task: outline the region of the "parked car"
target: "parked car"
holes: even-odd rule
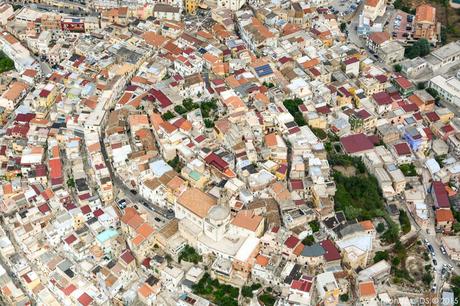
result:
[[[428,243],[427,247],[431,254],[434,254],[434,249],[432,245]]]
[[[434,266],[437,266],[437,260],[435,259],[432,260]]]
[[[117,202],[117,206],[121,209],[125,209],[127,204],[125,199],[122,199]]]
[[[446,251],[444,247],[442,246],[440,246],[440,249],[443,255],[447,254],[446,253]]]

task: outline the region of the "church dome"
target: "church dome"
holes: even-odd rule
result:
[[[230,212],[229,208],[225,207],[221,205],[215,205],[209,210],[208,214],[208,218],[213,221],[222,221],[226,219],[229,216]]]

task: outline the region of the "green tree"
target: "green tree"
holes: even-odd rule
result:
[[[314,236],[310,235],[306,237],[302,240],[303,245],[310,246],[314,244],[315,243],[315,239]]]
[[[188,112],[189,111],[199,108],[199,106],[196,102],[195,104],[191,98],[187,98],[183,100],[182,104],[185,108]]]
[[[386,251],[377,251],[373,259],[374,263],[376,263],[382,260],[387,260],[389,259],[389,255],[388,251],[384,250]]]
[[[380,222],[377,226],[376,229],[378,233],[383,233],[385,231],[385,227],[384,223]]]
[[[187,109],[185,109],[185,107],[181,105],[176,105],[174,108],[175,112],[181,115],[187,113]]]
[[[75,181],[73,177],[68,177],[67,184],[68,187],[71,188],[75,187]]]
[[[307,124],[302,114],[299,110],[299,106],[303,104],[303,100],[298,98],[294,98],[296,99],[288,99],[283,101],[283,104],[291,115],[294,117],[294,121],[300,126],[303,126]]]
[[[265,293],[260,296],[259,295],[259,300],[262,301],[265,306],[271,306],[275,305],[276,300],[271,294]]]
[[[399,216],[399,220],[401,227],[401,231],[405,234],[409,233],[411,229],[411,224],[408,216],[406,212],[402,210],[400,210]]]
[[[424,273],[422,277],[422,280],[425,285],[430,285],[433,280],[432,274],[429,272],[425,273]]]
[[[459,232],[460,230],[460,224],[458,221],[453,224],[453,229],[455,233]]]
[[[395,72],[399,72],[398,73],[402,71],[402,66],[399,64],[397,64],[393,66]]]
[[[405,55],[407,58],[412,59],[420,56],[421,57],[428,55],[430,52],[430,43],[425,39],[420,39],[411,46],[407,47],[405,51]]]
[[[412,163],[410,164],[403,164],[399,166],[399,169],[402,171],[404,175],[409,177],[413,176],[417,176],[416,168],[414,164]]]
[[[314,221],[309,222],[309,225],[313,232],[314,233],[318,232],[320,229],[320,225],[318,221],[316,220],[312,220]]]
[[[342,22],[340,25],[340,30],[343,34],[345,32],[347,25],[345,22]]]
[[[1,73],[12,70],[15,68],[14,63],[14,61],[9,58],[3,51],[0,51],[0,73]]]
[[[166,120],[167,121],[172,119],[176,116],[170,111],[165,112],[162,116],[163,120]]]
[[[257,290],[262,287],[261,286],[261,285],[256,283],[249,286],[243,286],[241,292],[244,298],[245,297],[252,298],[253,296],[253,291]]]
[[[345,303],[346,302],[349,300],[349,295],[347,294],[341,294],[339,297],[340,301]]]
[[[213,128],[215,126],[213,121],[210,119],[206,118],[205,120],[204,118],[204,123],[206,128]]]
[[[417,88],[418,90],[422,90],[426,88],[426,83],[424,82],[421,82],[417,83]]]

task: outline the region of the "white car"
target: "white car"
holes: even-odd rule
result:
[[[440,246],[440,249],[443,255],[447,254],[446,253],[446,251],[444,247],[442,246]]]

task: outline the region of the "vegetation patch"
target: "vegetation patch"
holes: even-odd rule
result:
[[[403,164],[399,166],[399,168],[403,173],[404,175],[409,177],[412,176],[417,176],[416,168],[413,163],[409,164]]]
[[[304,126],[307,124],[302,114],[299,109],[299,106],[303,104],[303,100],[299,98],[294,98],[296,99],[287,99],[283,101],[283,104],[289,112],[294,118],[294,120],[297,124],[299,126]]]
[[[249,286],[243,286],[241,292],[243,297],[252,298],[253,296],[253,292],[261,288],[261,284],[255,283]]]
[[[0,51],[0,73],[1,73],[16,69],[15,68],[14,63],[14,61],[9,58],[3,51]]]
[[[351,166],[355,167],[360,175],[347,177],[336,170],[333,175],[337,190],[335,194],[335,211],[343,211],[347,219],[369,220],[378,217],[384,217],[388,225],[388,229],[382,234],[382,239],[389,243],[394,243],[399,238],[399,227],[392,220],[384,208],[384,201],[376,178],[368,173],[361,158],[340,154],[330,154],[328,158],[330,165]]]
[[[198,283],[192,286],[193,293],[203,297],[209,300],[218,305],[225,306],[238,306],[239,289],[230,285],[222,284],[216,279],[212,279],[209,273],[205,273]]]

